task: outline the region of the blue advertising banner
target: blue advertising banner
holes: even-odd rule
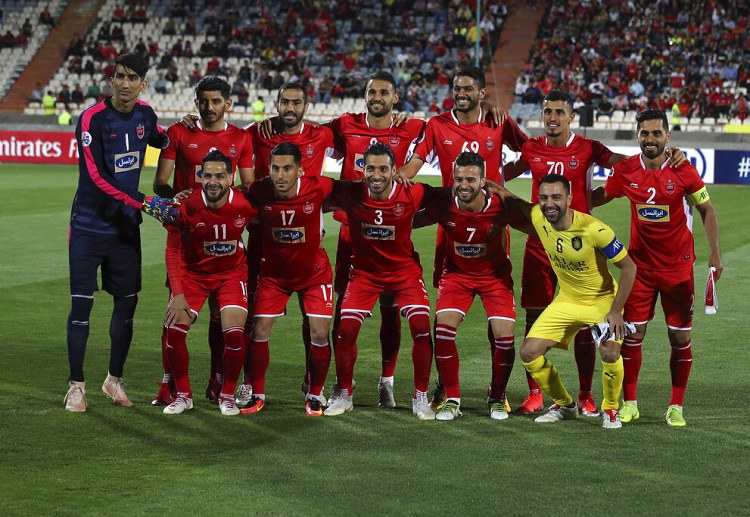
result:
[[[715,150],[714,175],[714,182],[722,184],[743,184],[750,185],[750,150],[746,151]]]

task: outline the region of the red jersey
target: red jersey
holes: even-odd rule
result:
[[[246,263],[242,233],[251,218],[256,217],[257,212],[239,191],[230,187],[227,202],[220,208],[209,208],[203,190],[196,190],[178,207],[179,216],[175,224],[166,226],[170,233],[167,255],[175,251],[175,245],[180,248],[180,261],[176,264],[170,264],[169,256],[167,263],[170,282],[174,289],[174,279],[184,271],[192,273],[209,275],[222,274],[234,270],[245,270]],[[173,237],[177,235],[181,237],[176,244]]]
[[[546,136],[541,136],[529,139],[523,146],[521,153],[521,160],[529,166],[532,177],[532,185],[531,202],[538,203],[538,188],[540,179],[544,176],[550,174],[561,174],[569,180],[571,185],[572,199],[570,207],[574,210],[590,214],[592,209],[591,196],[594,163],[606,168],[613,153],[605,146],[597,141],[576,135],[571,132],[570,137],[564,147],[548,146]]]
[[[191,130],[178,123],[173,124],[168,128],[169,146],[161,151],[160,157],[175,161],[175,170],[173,182],[173,187],[177,192],[192,188],[201,188],[201,181],[200,174],[203,158],[211,149],[217,149],[230,158],[233,164],[232,177],[232,185],[235,181],[234,174],[238,168],[253,168],[253,150],[252,141],[245,131],[227,123],[224,130],[218,131],[206,131],[202,129],[199,120],[195,129]]]
[[[494,128],[487,122],[480,122],[469,124],[460,124],[453,111],[449,111],[430,119],[426,125],[423,138],[417,143],[414,152],[427,162],[431,154],[436,153],[439,160],[443,186],[453,185],[453,164],[460,153],[466,151],[476,152],[484,158],[487,179],[502,184],[503,180],[500,170],[502,165],[502,149],[503,143],[516,152],[520,150],[528,138],[510,117],[506,117],[502,125]]]
[[[692,231],[692,210],[686,201],[688,197],[695,206],[709,200],[705,185],[696,169],[687,162],[673,170],[666,160],[659,170],[646,170],[641,155],[635,155],[615,165],[605,184],[605,190],[609,196],[616,197],[626,196],[631,202],[631,231],[629,252],[638,267],[650,270],[673,270],[692,269],[694,261],[694,241]]]
[[[296,286],[290,289],[299,289],[316,280],[317,273],[328,271],[330,277],[330,264],[329,259],[322,245],[322,238],[324,234],[322,204],[333,188],[333,180],[322,176],[301,176],[297,183],[295,195],[289,199],[277,199],[274,192],[273,185],[269,180],[253,183],[247,195],[258,211],[262,229],[263,257],[261,264],[260,275],[282,281],[283,285]]]
[[[332,132],[329,128],[317,125],[303,124],[299,132],[294,134],[277,134],[269,139],[264,139],[260,133],[259,124],[254,123],[244,128],[251,137],[255,156],[255,180],[261,179],[269,175],[270,165],[270,153],[276,145],[285,142],[290,142],[298,146],[302,154],[301,165],[305,175],[310,176],[321,176],[325,157],[332,154],[334,145]]]
[[[392,283],[403,277],[412,278],[415,274],[421,278],[422,269],[411,239],[412,225],[415,213],[419,210],[426,191],[431,192],[436,190],[419,182],[409,187],[395,183],[387,199],[377,200],[371,197],[366,182],[337,182],[334,187],[331,204],[346,212],[349,223],[353,251],[352,260],[352,267],[356,272],[377,282]]]
[[[406,163],[408,155],[412,145],[423,133],[425,126],[425,122],[418,119],[410,119],[397,127],[393,125],[386,129],[377,129],[370,127],[367,121],[367,113],[346,113],[326,124],[333,132],[336,154],[343,156],[343,161],[340,179],[345,180],[353,180],[362,178],[364,169],[364,152],[368,147],[376,142],[382,142],[390,146],[395,156],[395,166],[399,167]]]
[[[452,193],[448,196],[437,196],[425,206],[428,216],[439,224],[445,231],[448,237],[447,245],[450,252],[446,254],[445,271],[485,277],[502,277],[511,273],[511,265],[508,255],[506,224],[525,221],[525,217],[521,214],[512,215],[504,209],[501,199],[497,195],[487,196],[484,208],[479,212],[471,212],[460,209],[458,200]]]

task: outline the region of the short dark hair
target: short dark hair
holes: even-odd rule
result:
[[[298,146],[290,142],[284,142],[275,146],[271,152],[270,156],[292,156],[295,164],[300,167],[301,163],[301,152]]]
[[[210,91],[218,91],[224,99],[229,99],[231,88],[228,82],[223,78],[216,76],[204,76],[197,84],[194,91],[196,98],[199,97],[200,93]]]
[[[393,152],[390,146],[382,142],[375,142],[367,148],[363,156],[363,160],[365,163],[369,155],[379,156],[386,155],[389,157],[391,163],[391,167],[395,166],[395,157]]]
[[[665,132],[669,132],[669,126],[667,116],[665,112],[661,110],[651,109],[647,109],[636,115],[637,127],[640,127],[640,124],[646,121],[651,120],[661,120]]]
[[[290,83],[285,83],[281,85],[277,93],[277,101],[279,100],[283,91],[289,89],[296,89],[302,91],[304,104],[308,104],[308,97],[307,92],[305,88],[301,83],[297,82],[288,82]]]
[[[454,163],[454,167],[457,166],[465,167],[468,166],[476,166],[480,168],[481,172],[481,177],[484,177],[485,173],[485,161],[483,157],[477,153],[466,151],[459,154]]]
[[[539,181],[539,187],[543,184],[547,184],[562,183],[568,195],[571,191],[570,183],[568,179],[562,175],[558,174],[547,174],[542,177]]]
[[[551,90],[544,98],[544,102],[559,101],[563,101],[573,110],[573,97],[569,93],[562,90]]]
[[[453,84],[456,78],[460,76],[464,76],[469,77],[473,79],[477,82],[480,89],[485,88],[486,84],[485,79],[485,74],[483,70],[478,67],[474,66],[461,66],[456,72],[453,77],[451,81],[451,89],[453,86]]]
[[[148,70],[148,65],[141,55],[133,53],[127,53],[119,56],[114,60],[115,68],[120,65],[132,70],[143,80],[145,77]]]
[[[376,71],[369,76],[368,82],[375,80],[381,80],[390,83],[394,90],[395,91],[397,87],[395,78],[392,74],[386,71]]]
[[[212,149],[205,155],[202,161],[202,169],[205,168],[205,164],[208,162],[221,162],[225,164],[227,171],[227,173],[231,175],[233,171],[233,166],[232,162],[230,158],[220,151],[216,149]]]

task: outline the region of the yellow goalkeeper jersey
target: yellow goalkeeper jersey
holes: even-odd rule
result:
[[[564,231],[557,231],[546,220],[540,207],[537,205],[532,208],[529,216],[547,253],[558,280],[561,294],[574,302],[586,305],[593,305],[605,299],[612,300],[618,285],[607,268],[607,259],[617,263],[627,255],[626,250],[611,228],[593,216],[573,210],[573,221],[571,227]]]

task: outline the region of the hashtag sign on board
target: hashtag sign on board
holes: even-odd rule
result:
[[[750,173],[750,157],[743,157],[740,161],[738,167],[738,172],[739,178],[747,178]]]

